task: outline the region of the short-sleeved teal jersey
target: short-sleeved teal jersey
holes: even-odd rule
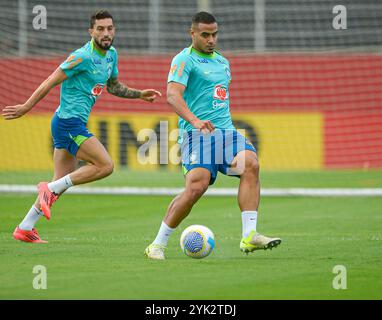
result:
[[[217,52],[210,55],[204,54],[195,50],[192,46],[184,49],[173,58],[170,71],[168,77],[168,82],[176,82],[186,86],[183,97],[191,112],[197,117],[202,120],[210,120],[217,129],[234,129],[230,112],[229,95],[229,86],[231,79],[230,65],[227,59]],[[192,125],[179,116],[178,124],[180,129],[179,136],[179,142],[181,142],[184,131],[190,131],[194,129]]]
[[[74,51],[60,66],[63,71],[68,77],[61,85],[60,98],[60,104],[56,111],[59,118],[79,118],[86,123],[92,108],[97,99],[101,94],[109,78],[117,78],[118,74],[118,57],[117,52],[113,46],[103,55],[94,45],[92,39],[82,47]]]

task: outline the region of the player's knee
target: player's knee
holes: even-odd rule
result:
[[[260,166],[259,168],[259,163],[256,157],[252,157],[247,159],[246,158],[245,165],[245,173],[255,175],[257,176],[259,174]]]
[[[186,189],[187,195],[190,201],[192,202],[196,202],[205,192],[208,188],[208,184],[204,183],[193,183]]]
[[[113,161],[108,162],[105,166],[105,173],[108,175],[112,174],[114,169],[114,165]]]
[[[102,164],[102,166],[100,168],[100,173],[101,177],[106,177],[113,173],[114,168],[114,164],[112,160],[110,160]]]

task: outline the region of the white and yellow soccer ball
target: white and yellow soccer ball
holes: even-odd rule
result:
[[[200,259],[208,256],[213,250],[215,246],[214,234],[208,227],[201,225],[191,225],[184,230],[181,235],[180,241],[180,245],[183,252],[188,256],[193,258]]]

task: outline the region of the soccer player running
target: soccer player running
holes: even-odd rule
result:
[[[74,51],[36,90],[24,104],[5,107],[2,111],[2,116],[7,120],[17,119],[27,113],[57,85],[61,84],[60,103],[51,121],[51,129],[54,145],[54,175],[51,183],[44,182],[38,183],[38,197],[24,219],[16,228],[13,234],[15,239],[27,242],[44,243],[34,226],[43,214],[49,220],[51,216],[50,208],[60,195],[73,185],[78,185],[101,179],[111,174],[113,170],[113,161],[104,147],[100,142],[86,127],[91,110],[97,99],[101,95],[103,88],[107,85],[107,91],[116,96],[123,98],[135,99],[139,98],[145,101],[151,102],[162,93],[152,89],[139,90],[127,87],[118,80],[118,57],[116,49],[112,45],[115,33],[115,29],[112,16],[107,10],[99,10],[91,16],[89,33],[92,39],[82,47]],[[77,158],[85,161],[86,165],[76,169]]]
[[[229,94],[228,89],[231,79],[230,68],[228,60],[215,50],[217,40],[218,26],[214,16],[206,12],[200,12],[193,16],[190,32],[192,40],[192,46],[184,49],[174,57],[168,77],[167,100],[179,117],[180,139],[183,171],[185,175],[185,190],[174,198],[170,204],[155,240],[145,250],[145,255],[152,259],[165,259],[164,252],[170,236],[175,229],[189,213],[193,206],[215,180],[218,171],[228,175],[234,175],[240,177],[240,183],[238,191],[238,203],[242,213],[242,238],[240,244],[240,250],[246,253],[261,249],[267,249],[275,247],[281,243],[281,238],[270,238],[256,232],[258,209],[260,196],[259,167],[256,151],[252,144],[236,131],[231,118],[229,107]],[[220,160],[225,157],[224,161]]]

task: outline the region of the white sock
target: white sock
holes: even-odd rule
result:
[[[59,194],[63,192],[73,185],[68,173],[68,175],[65,176],[55,181],[48,183],[48,186],[49,190],[57,194]]]
[[[23,220],[19,225],[19,228],[23,230],[32,230],[39,219],[43,215],[42,211],[39,210],[33,205]]]
[[[257,218],[258,212],[256,211],[243,211],[242,214],[242,236],[243,238],[247,237],[250,233],[252,230],[256,231],[257,223]]]
[[[164,246],[167,246],[168,240],[170,236],[173,232],[176,229],[174,228],[170,228],[167,224],[162,221],[162,223],[157,235],[153,243],[156,244]]]

